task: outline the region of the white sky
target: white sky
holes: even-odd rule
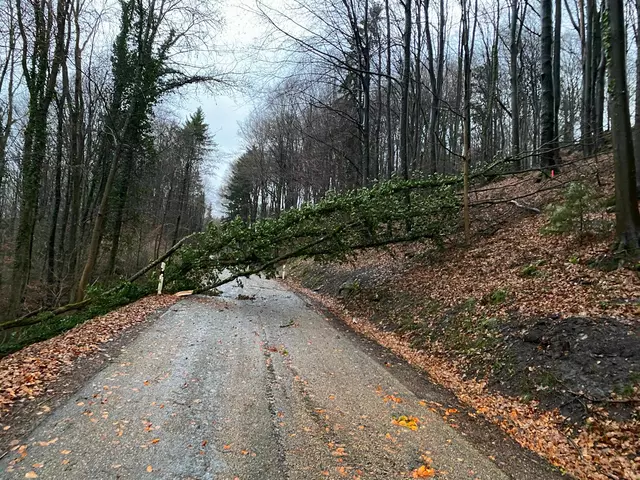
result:
[[[207,202],[212,204],[214,214],[222,214],[222,208],[219,196],[219,191],[225,179],[230,163],[241,154],[244,148],[239,132],[240,125],[252,111],[254,104],[247,85],[251,74],[255,72],[255,66],[251,59],[254,44],[262,37],[264,29],[257,17],[251,12],[254,4],[252,0],[222,0],[220,7],[225,23],[222,31],[216,35],[220,45],[215,49],[219,52],[215,67],[223,72],[229,72],[237,88],[225,89],[215,92],[200,91],[183,96],[183,103],[179,106],[182,111],[181,116],[185,118],[199,107],[203,109],[209,129],[217,146],[217,151],[213,156],[214,167],[205,175]]]

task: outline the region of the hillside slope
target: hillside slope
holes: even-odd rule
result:
[[[602,159],[567,168],[560,177],[541,181],[529,173],[476,188],[474,216],[475,236],[469,249],[452,242],[443,250],[427,243],[362,253],[351,264],[301,262],[294,267],[292,284],[305,288],[304,292],[324,304],[356,330],[361,331],[427,371],[434,380],[453,390],[462,400],[499,425],[523,445],[534,450],[578,478],[640,479],[640,305],[640,277],[634,266],[616,268],[609,253],[611,234],[575,234],[553,235],[542,233],[549,220],[547,214],[533,214],[534,209],[544,210],[546,204],[559,201],[564,187],[574,180],[600,182],[595,187],[603,199],[610,195],[612,184],[610,159]],[[611,215],[604,210],[590,214],[589,220],[612,221]]]

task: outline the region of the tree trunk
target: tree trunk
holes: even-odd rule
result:
[[[540,157],[541,161],[541,167],[548,169],[556,164],[555,157],[556,155],[554,141],[555,130],[554,121],[554,97],[552,63],[552,44],[553,36],[552,13],[552,0],[541,0],[541,85],[542,95],[541,118],[541,153]]]
[[[190,159],[188,159],[185,168],[184,177],[183,175],[182,185],[178,201],[178,214],[175,225],[173,236],[172,245],[175,245],[179,238],[182,217],[187,203],[191,171],[191,166]],[[278,201],[277,214],[279,214],[282,201],[282,186],[279,187]]]
[[[33,98],[29,119],[24,135],[22,185],[22,192],[20,204],[20,213],[16,238],[16,244],[12,277],[12,286],[9,304],[9,317],[15,317],[18,310],[27,284],[31,266],[31,261],[33,237],[37,213],[39,190],[42,167],[46,153],[46,116],[37,105],[36,98]]]
[[[119,249],[124,213],[126,206],[130,183],[133,173],[134,153],[128,147],[125,152],[126,157],[119,188],[117,188],[116,201],[114,212],[115,212],[115,217],[113,225],[113,235],[107,270],[108,276],[114,275],[117,256]]]
[[[387,176],[389,179],[393,175],[394,169],[394,160],[393,135],[391,121],[391,111],[392,107],[391,102],[392,85],[391,68],[391,34],[390,17],[389,0],[385,0],[387,47],[386,71],[387,77],[386,106],[387,142]]]
[[[80,222],[81,208],[82,179],[85,150],[84,129],[84,108],[82,74],[82,51],[80,41],[81,30],[79,20],[79,6],[81,0],[77,0],[74,15],[75,34],[74,57],[75,68],[74,87],[74,97],[72,102],[69,93],[68,101],[70,105],[69,125],[70,131],[70,183],[71,195],[69,239],[66,251],[69,259],[68,273],[71,286],[75,285],[77,277],[77,264],[79,256],[78,239],[78,227]],[[70,301],[74,301],[76,289],[71,288]],[[63,75],[68,75],[65,67]]]
[[[562,0],[555,0],[555,27],[553,45],[553,86],[554,108],[554,144],[557,149],[559,143],[559,115],[561,96],[560,79],[561,41],[561,36]],[[558,160],[558,153],[553,157]]]
[[[12,277],[12,287],[9,300],[9,316],[15,316],[21,303],[30,273],[34,230],[37,217],[40,184],[43,166],[46,159],[47,135],[47,119],[49,108],[54,96],[60,65],[66,61],[65,38],[65,31],[69,3],[65,0],[58,0],[55,15],[52,8],[42,11],[40,5],[31,5],[34,10],[34,25],[25,26],[23,19],[23,4],[18,0],[16,11],[20,35],[24,44],[22,61],[25,80],[30,96],[27,125],[24,132],[23,155],[22,194]],[[49,55],[51,42],[55,43],[53,57]],[[51,35],[55,22],[55,37]]]
[[[463,68],[464,72],[463,87],[463,179],[463,209],[465,240],[466,244],[470,245],[470,223],[469,200],[469,179],[470,157],[470,140],[471,118],[471,61],[469,33],[469,10],[467,0],[462,0],[462,32]]]
[[[626,62],[626,49],[622,47],[625,43],[624,7],[623,0],[609,0],[610,39],[609,50],[609,89],[611,96],[612,137],[615,167],[616,203],[616,229],[617,251],[635,254],[640,246],[640,214],[637,201],[635,161],[627,93]]]
[[[411,6],[413,0],[404,0],[404,8],[405,20],[403,36],[403,57],[402,80],[401,103],[400,134],[400,156],[403,172],[403,178],[409,179],[409,167],[410,163],[409,154],[409,131],[408,127],[409,105],[409,92],[411,71],[411,31],[412,27]]]
[[[120,142],[117,142],[117,146],[113,154],[109,171],[102,195],[96,218],[92,232],[86,262],[76,290],[75,301],[83,301],[86,289],[93,272],[96,264],[107,215],[109,198],[115,178],[117,169],[118,162],[121,151]]]
[[[511,14],[510,37],[510,71],[512,127],[511,134],[511,154],[513,158],[519,162],[518,158],[520,154],[520,119],[519,96],[519,90],[518,67],[517,61],[519,48],[518,35],[518,0],[513,0]],[[519,168],[524,168],[521,164]]]
[[[432,92],[432,99],[428,122],[427,134],[429,171],[435,174],[438,170],[438,142],[437,131],[439,123],[440,113],[440,99],[442,94],[442,90],[444,63],[444,39],[446,24],[444,2],[441,2],[440,7],[438,41],[438,51],[437,68],[436,70],[433,50],[433,43],[429,26],[429,2],[425,2],[424,8],[425,12],[425,28],[427,52],[427,66]]]
[[[587,0],[586,16],[581,6],[581,27],[583,55],[583,99],[582,126],[583,148],[585,156],[593,153],[593,84],[592,80],[593,54],[593,20],[594,0]]]
[[[635,113],[634,112],[635,122],[633,132],[635,158],[636,180],[636,187],[639,194],[640,194],[640,0],[636,0],[635,3],[637,24],[636,39],[636,76]]]
[[[51,221],[48,245],[48,254],[47,285],[52,286],[55,281],[56,240],[58,224],[58,219],[62,197],[61,189],[63,145],[64,105],[64,98],[60,98],[58,102],[58,112],[56,158],[55,174],[54,193],[54,203],[51,217]]]

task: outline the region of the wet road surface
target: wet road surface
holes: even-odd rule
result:
[[[189,297],[178,303],[148,327],[109,364],[68,401],[45,420],[16,449],[0,460],[1,478],[80,479],[216,479],[224,480],[381,479],[411,478],[420,466],[434,468],[434,476],[422,478],[501,480],[509,478],[528,479],[558,478],[556,474],[529,454],[501,450],[500,445],[470,436],[451,426],[432,405],[426,378],[406,368],[402,377],[377,357],[379,349],[311,309],[305,301],[274,281],[253,278],[244,282],[244,288],[225,286],[223,297]],[[423,385],[419,396],[413,386]],[[239,293],[252,298],[239,300]]]

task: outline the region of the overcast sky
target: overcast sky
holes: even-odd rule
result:
[[[239,84],[239,88],[230,90],[226,89],[210,93],[202,91],[196,92],[184,97],[180,105],[184,119],[199,107],[203,109],[207,123],[218,149],[213,156],[215,165],[211,172],[206,175],[206,186],[207,202],[212,204],[215,214],[223,213],[218,195],[220,187],[223,183],[230,163],[241,154],[244,147],[239,132],[239,126],[247,117],[253,109],[253,97],[249,95],[246,83],[252,68],[251,58],[253,47],[262,36],[264,29],[261,23],[251,11],[254,4],[252,0],[222,0],[220,8],[224,18],[225,24],[219,35],[218,57],[216,68],[223,72],[231,74],[231,79]]]

